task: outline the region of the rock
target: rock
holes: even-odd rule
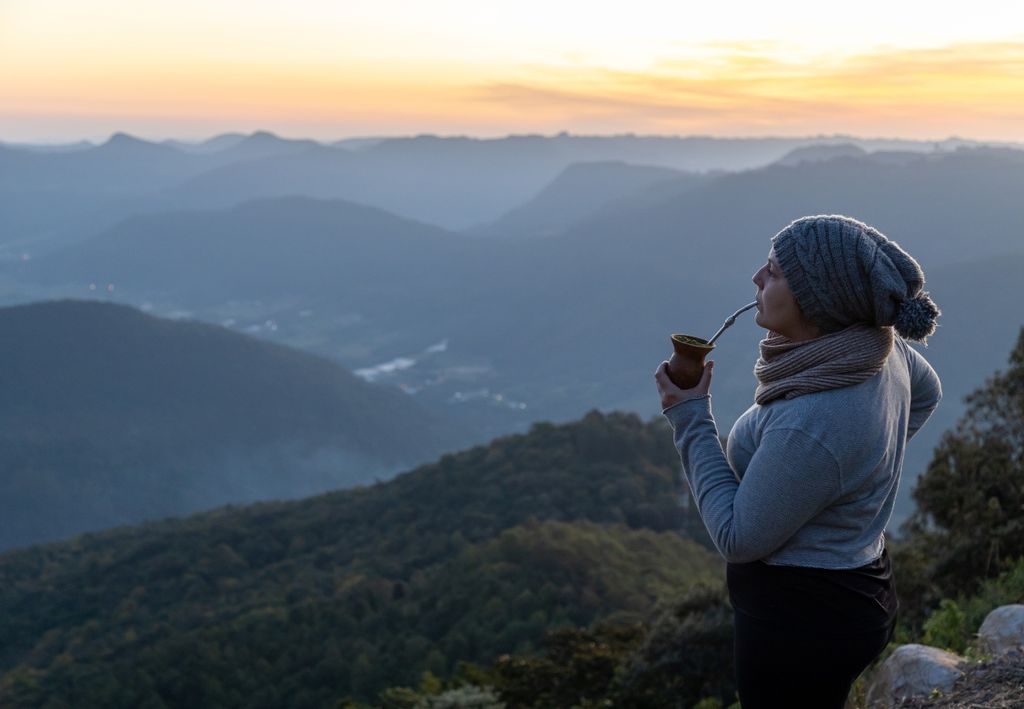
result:
[[[964,673],[954,684],[950,691],[937,698],[906,699],[899,704],[899,709],[1020,709],[1024,703],[1024,650],[1016,649],[975,664],[968,663],[963,667]]]
[[[909,644],[898,647],[876,672],[870,682],[867,693],[867,705],[873,709],[888,709],[904,698],[926,697],[935,689],[947,693],[961,673],[960,665],[965,658],[936,648],[918,644]]]
[[[1024,646],[1024,605],[1018,604],[1000,606],[989,613],[983,622],[978,632],[979,638],[978,644],[981,649],[994,655],[999,655],[1014,649]]]

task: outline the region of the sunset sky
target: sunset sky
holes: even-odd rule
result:
[[[516,133],[640,134],[742,136],[852,135],[938,139],[954,136],[984,140],[1024,141],[1024,10],[1015,2],[984,0],[955,4],[867,0],[855,3],[793,2],[632,2],[437,0],[289,0],[0,0],[0,142],[49,142],[104,139],[117,130],[148,138],[201,138],[227,131],[271,130],[285,136],[323,138],[430,133],[487,137]]]

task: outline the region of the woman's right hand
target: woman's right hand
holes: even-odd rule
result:
[[[655,373],[655,380],[660,397],[663,411],[673,405],[689,399],[699,398],[709,394],[713,370],[714,360],[705,363],[701,379],[696,386],[690,389],[681,389],[669,378],[667,369],[669,361],[663,361]]]

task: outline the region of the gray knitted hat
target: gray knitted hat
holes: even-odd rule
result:
[[[804,314],[825,333],[836,332],[856,323],[865,323],[876,326],[893,326],[898,334],[905,339],[926,343],[927,337],[935,332],[939,309],[923,290],[925,279],[921,266],[896,243],[874,228],[850,217],[839,215],[819,215],[798,218],[772,238],[776,257],[797,303]]]

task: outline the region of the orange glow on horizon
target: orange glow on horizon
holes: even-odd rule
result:
[[[192,9],[143,23],[127,15],[134,5],[123,0],[101,0],[126,15],[83,34],[76,23],[98,22],[85,5],[68,5],[64,22],[52,22],[27,4],[5,9],[0,10],[0,140],[43,140],[45,131],[95,138],[121,129],[144,137],[201,137],[222,130],[266,129],[328,140],[359,134],[423,133],[496,135],[531,132],[699,134],[725,136],[788,136],[842,133],[867,137],[945,138],[950,136],[1024,142],[1024,38],[955,41],[925,46],[900,46],[839,42],[802,45],[776,38],[671,39],[673,31],[629,18],[621,43],[601,51],[618,30],[615,14],[594,13],[592,35],[583,35],[573,12],[560,8],[556,25],[524,36],[529,18],[509,15],[510,27],[504,27],[480,7],[444,0],[438,18],[415,6],[397,22],[367,15],[364,32],[356,27],[343,36],[310,29],[321,15],[347,27],[354,21],[333,3],[299,2],[297,14],[274,17],[237,0],[182,1]],[[558,27],[569,37],[561,49]]]

